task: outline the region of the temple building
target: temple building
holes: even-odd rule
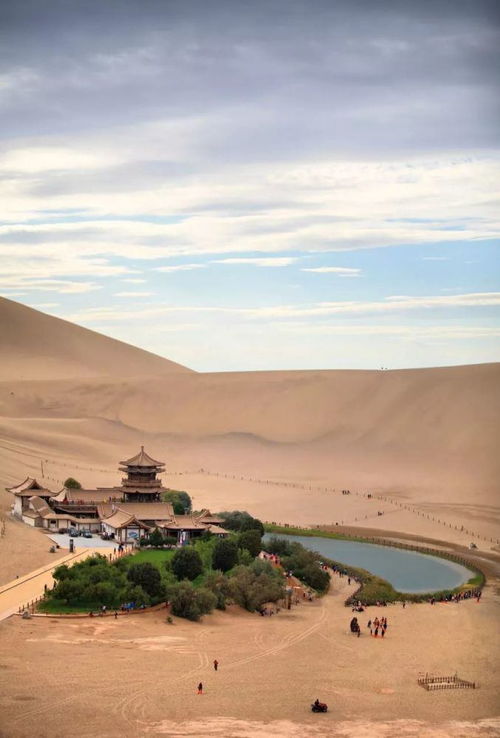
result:
[[[71,489],[64,487],[58,492],[53,492],[39,484],[37,480],[29,477],[18,485],[6,489],[15,496],[11,513],[31,526],[40,527],[53,532],[65,532],[69,529],[102,533],[121,542],[140,539],[157,527],[165,536],[176,537],[181,544],[208,531],[221,537],[229,535],[221,526],[224,521],[206,510],[196,513],[181,515],[175,514],[171,503],[162,501],[162,494],[168,491],[157,476],[165,470],[165,462],[157,461],[147,454],[142,446],[140,452],[131,458],[120,462],[119,471],[126,474],[120,486],[91,489]]]

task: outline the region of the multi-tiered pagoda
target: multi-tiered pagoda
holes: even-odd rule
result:
[[[138,454],[131,458],[120,462],[119,470],[126,473],[126,477],[122,478],[122,485],[123,497],[126,502],[146,502],[159,501],[161,494],[164,490],[161,479],[157,478],[157,475],[165,471],[165,466],[164,462],[155,460],[144,451],[144,446],[141,446],[141,450]]]

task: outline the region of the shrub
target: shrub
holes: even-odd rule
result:
[[[210,590],[216,596],[216,608],[222,610],[226,610],[226,596],[228,592],[228,578],[217,572],[213,572],[207,576],[205,583],[206,588]]]
[[[102,581],[95,584],[91,584],[86,587],[83,592],[83,597],[86,601],[99,603],[108,606],[115,604],[117,604],[118,596],[118,591],[114,585],[110,582],[106,582]]]
[[[283,538],[273,536],[268,540],[266,541],[263,547],[268,552],[274,554],[278,556],[287,556],[291,555],[291,542]]]
[[[216,598],[214,594],[205,588],[195,589],[191,583],[187,581],[182,581],[172,586],[169,590],[168,594],[172,613],[177,616],[186,618],[190,620],[197,621],[204,614],[212,611],[216,604]]]
[[[70,477],[64,481],[64,487],[68,488],[69,489],[82,489],[82,486],[80,482],[75,479],[71,477]]]
[[[261,535],[259,530],[253,528],[242,532],[238,537],[238,548],[247,550],[252,556],[254,559],[260,553],[261,547]]]
[[[247,549],[241,549],[241,547],[238,551],[238,564],[240,565],[249,566],[254,560],[254,558]]]
[[[53,598],[62,600],[69,604],[73,604],[82,598],[85,586],[83,582],[77,579],[65,578],[57,584],[52,593]]]
[[[249,611],[254,611],[262,606],[265,602],[275,602],[285,596],[284,587],[281,578],[265,573],[256,574],[251,567],[247,567],[237,566],[229,580],[229,591],[234,601],[242,607]]]
[[[149,535],[147,541],[148,544],[154,547],[160,547],[164,544],[164,539],[162,534],[158,528],[155,528]]]
[[[225,572],[234,567],[238,560],[238,549],[236,541],[227,538],[223,538],[218,540],[214,548],[213,553],[212,562],[213,568]]]
[[[193,580],[203,572],[203,565],[202,560],[198,552],[193,548],[189,546],[180,549],[175,553],[171,561],[171,569],[178,580],[187,579],[191,581]]]
[[[148,595],[140,585],[133,585],[131,584],[125,593],[125,598],[127,602],[135,603],[135,606],[148,606],[151,604],[151,600]]]
[[[238,532],[241,532],[254,529],[258,529],[262,537],[264,534],[264,527],[261,521],[253,517],[248,513],[244,511],[238,511],[226,512],[228,511],[219,513],[219,515],[224,521],[224,528]]]
[[[57,581],[61,582],[66,579],[70,579],[74,577],[74,572],[75,566],[72,570],[66,565],[63,564],[55,568],[53,574],[53,578]]]
[[[174,490],[169,490],[163,494],[163,500],[172,504],[174,509],[174,513],[182,515],[190,512],[192,507],[192,502],[188,493],[184,491]]]
[[[127,572],[127,577],[130,582],[141,587],[147,595],[153,599],[160,599],[164,594],[164,588],[161,581],[161,576],[159,570],[155,566],[148,562],[144,562],[131,565]]]
[[[317,563],[307,565],[304,569],[303,569],[297,575],[301,580],[314,589],[320,592],[325,592],[329,589],[330,579],[329,574],[325,571],[321,569]]]

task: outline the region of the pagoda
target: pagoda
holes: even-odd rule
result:
[[[150,502],[160,500],[161,491],[164,491],[161,480],[156,476],[166,470],[164,462],[155,460],[146,453],[143,446],[141,446],[141,451],[133,457],[127,460],[120,462],[119,470],[126,473],[126,477],[122,478],[122,488],[124,500],[128,502]]]

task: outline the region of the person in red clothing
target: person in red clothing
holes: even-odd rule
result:
[[[203,694],[203,685],[201,681],[198,686],[198,695]]]
[[[218,669],[218,661],[216,658],[213,663],[214,667],[214,670],[217,671]]]

